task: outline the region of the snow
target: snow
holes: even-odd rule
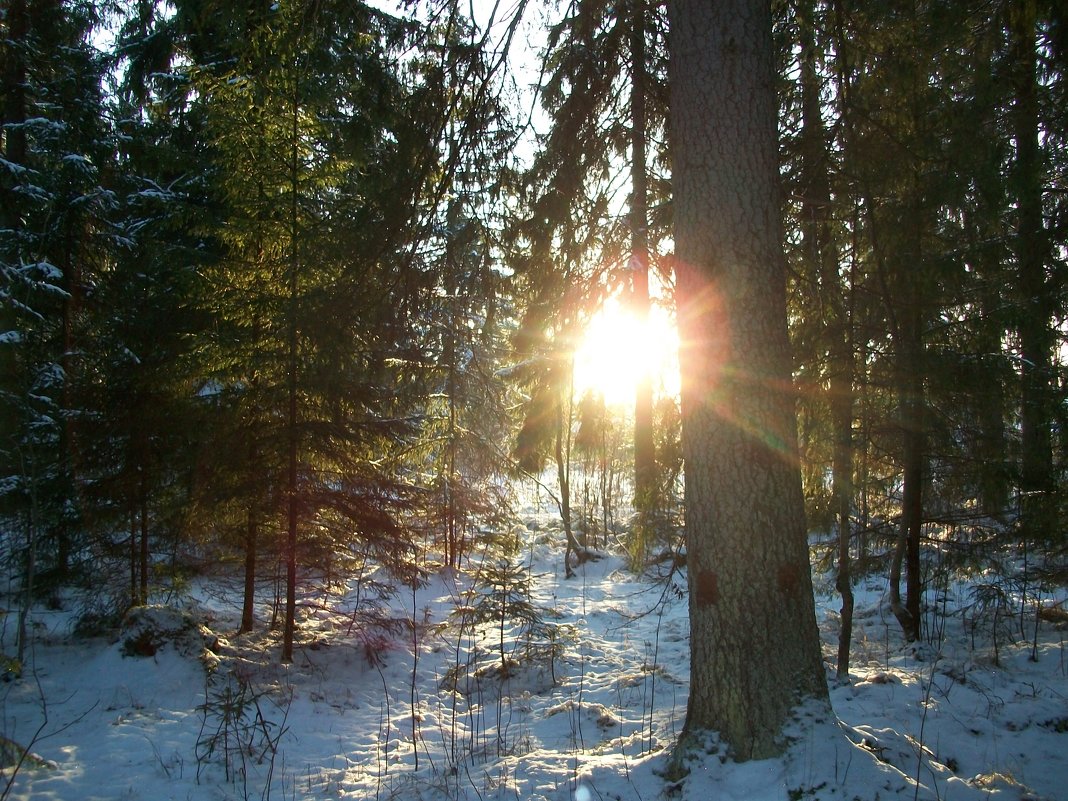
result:
[[[614,554],[579,566],[574,579],[563,577],[559,527],[549,514],[531,512],[524,519],[522,549],[513,557],[533,575],[531,609],[541,623],[524,650],[520,618],[504,621],[508,661],[502,670],[499,653],[500,623],[474,625],[473,609],[491,593],[475,555],[465,571],[438,570],[423,588],[403,588],[375,611],[370,576],[322,594],[322,581],[306,581],[295,662],[279,665],[278,632],[266,632],[270,598],[264,595],[258,632],[239,636],[240,579],[218,567],[194,580],[181,597],[155,598],[160,628],[196,632],[193,646],[164,642],[149,656],[123,656],[132,628],[112,637],[74,634],[76,599],[67,597],[64,611],[37,608],[30,617],[36,635],[25,676],[0,686],[3,734],[55,766],[24,763],[10,787],[12,799],[330,799],[599,801],[603,800],[756,801],[912,799],[1033,801],[1068,797],[1066,623],[1053,613],[1034,630],[1034,614],[994,616],[977,602],[971,583],[955,578],[930,591],[927,628],[938,635],[918,647],[905,647],[885,601],[885,578],[867,577],[858,586],[851,682],[839,685],[832,677],[839,599],[829,592],[830,580],[815,577],[833,711],[815,703],[797,710],[786,755],[778,759],[735,764],[712,734],[672,761],[685,716],[688,674],[688,621],[683,579],[636,578]],[[15,616],[9,615],[2,635],[6,653],[11,651]],[[1063,588],[1040,598],[1052,611],[1064,599]]]

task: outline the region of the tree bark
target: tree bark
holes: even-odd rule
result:
[[[1053,489],[1051,364],[1054,341],[1051,319],[1055,304],[1046,274],[1046,239],[1042,215],[1042,169],[1040,159],[1037,65],[1035,36],[1036,10],[1033,2],[1014,3],[1009,11],[1015,97],[1012,118],[1016,154],[1013,179],[1018,210],[1018,226],[1015,243],[1020,292],[1019,327],[1021,366],[1021,486],[1024,523],[1031,535],[1040,540],[1049,536],[1051,525],[1048,494]]]
[[[129,519],[129,547],[128,552],[129,582],[130,580],[129,606],[132,607],[138,605],[137,560],[137,518],[132,503],[128,509]]]
[[[254,627],[256,569],[257,563],[258,533],[257,510],[251,502],[247,514],[247,524],[245,542],[244,584],[242,612],[239,634],[253,631]]]
[[[923,289],[915,265],[923,264],[922,232],[924,216],[920,205],[921,191],[915,174],[911,194],[895,218],[893,209],[883,211],[889,214],[892,226],[904,234],[890,246],[883,234],[871,189],[865,189],[872,249],[888,317],[894,352],[894,386],[897,404],[897,423],[901,439],[902,499],[898,542],[890,573],[890,605],[907,641],[917,641],[920,635],[920,600],[922,593],[920,574],[920,548],[923,519],[923,490],[927,435],[925,381]],[[901,604],[899,584],[902,558],[906,568],[906,602]],[[897,270],[891,273],[890,261]]]
[[[0,94],[4,102],[0,104],[0,124],[4,132],[0,139],[0,154],[6,161],[23,166],[26,160],[26,137],[23,125],[26,119],[26,67],[23,54],[29,31],[29,18],[24,0],[10,0],[6,7],[7,41],[0,44],[4,49],[2,82]],[[19,233],[22,226],[19,212],[21,207],[17,194],[17,185],[6,180],[0,183],[0,228],[10,229],[14,243],[21,241]],[[18,413],[14,404],[0,404],[0,440],[6,443],[15,440],[19,426]],[[16,375],[20,369],[15,347],[0,347],[0,375],[7,377]],[[0,330],[8,331],[18,328],[18,318],[11,304],[0,303]],[[22,258],[21,249],[16,245],[16,252],[4,255],[16,261]]]
[[[299,334],[298,329],[300,255],[297,241],[299,221],[299,177],[300,173],[299,144],[299,81],[294,77],[291,113],[290,192],[290,231],[288,276],[287,385],[287,518],[286,555],[286,603],[281,662],[292,663],[295,629],[299,489],[298,460],[299,448],[298,411]]]
[[[554,444],[554,458],[557,469],[557,475],[560,494],[559,508],[565,534],[565,575],[568,579],[574,575],[571,564],[571,553],[575,554],[577,565],[586,561],[587,553],[585,543],[580,543],[573,531],[570,496],[570,472],[568,468],[571,453],[570,432],[571,411],[569,406],[565,413],[563,398],[556,399],[556,430]]]
[[[631,83],[632,149],[630,216],[632,252],[631,270],[633,282],[632,305],[641,326],[647,323],[650,313],[647,148],[645,18],[646,6],[644,0],[632,0],[631,43],[632,79]],[[651,532],[653,507],[656,503],[657,485],[653,423],[653,394],[651,365],[643,363],[636,389],[634,431],[635,507],[638,514],[639,542],[646,544]]]
[[[920,612],[922,591],[920,553],[923,518],[923,494],[926,430],[925,398],[922,361],[923,347],[919,298],[915,296],[913,308],[905,311],[909,321],[906,325],[901,360],[902,385],[899,389],[903,430],[902,464],[903,468],[902,524],[906,545],[906,616],[901,621],[907,641],[917,641],[920,637]]]
[[[138,596],[140,605],[148,604],[149,588],[149,526],[148,491],[145,473],[146,468],[142,465],[139,481],[138,491],[139,507],[139,591]]]
[[[799,34],[803,125],[801,158],[802,228],[805,258],[818,279],[824,322],[829,380],[827,398],[831,416],[833,442],[832,465],[832,504],[838,532],[838,566],[836,586],[842,598],[837,667],[837,675],[840,680],[848,679],[854,601],[851,581],[850,546],[853,497],[853,397],[852,316],[842,279],[839,274],[839,251],[831,223],[830,159],[823,116],[820,79],[816,66],[817,50],[815,39],[815,3],[811,0],[801,0],[796,8]]]
[[[718,730],[737,759],[765,758],[781,753],[785,745],[780,734],[792,708],[808,698],[826,699],[826,684],[815,617],[807,547],[786,320],[786,287],[780,214],[774,66],[769,3],[752,0],[707,3],[700,0],[676,0],[669,4],[671,31],[670,75],[678,303],[680,324],[686,519],[691,631],[691,684],[685,731],[688,738],[703,730]]]

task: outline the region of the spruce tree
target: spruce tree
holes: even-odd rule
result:
[[[111,158],[111,145],[102,110],[101,86],[105,64],[88,40],[97,22],[92,6],[53,2],[20,2],[11,4],[4,19],[2,56],[3,168],[0,174],[0,268],[4,274],[0,295],[0,347],[4,369],[0,414],[0,452],[8,481],[3,482],[9,512],[26,521],[27,545],[12,552],[28,554],[28,576],[42,569],[58,582],[69,580],[83,511],[79,493],[80,452],[78,431],[87,418],[75,391],[83,373],[86,299],[115,244],[109,223],[116,203],[105,177]]]
[[[738,760],[772,757],[786,747],[781,734],[791,710],[808,699],[827,697],[814,610],[796,440],[796,426],[786,322],[786,285],[780,221],[775,89],[770,6],[763,2],[707,3],[679,1],[671,4],[671,111],[678,287],[682,377],[683,443],[686,473],[686,534],[691,633],[691,685],[685,730],[689,739],[706,730],[717,730]]]

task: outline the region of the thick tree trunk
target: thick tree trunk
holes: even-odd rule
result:
[[[686,514],[691,631],[691,684],[685,732],[691,736],[702,730],[718,730],[738,760],[778,755],[785,746],[780,734],[792,708],[807,698],[826,698],[826,685],[814,612],[797,447],[795,412],[786,321],[785,265],[782,251],[771,17],[769,3],[750,0],[710,3],[696,0],[670,2],[673,169],[675,184],[675,229],[681,352]]]

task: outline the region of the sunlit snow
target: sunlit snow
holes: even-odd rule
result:
[[[306,577],[300,610],[299,645],[293,665],[279,665],[278,631],[270,632],[272,587],[263,584],[257,633],[237,636],[241,594],[239,571],[210,564],[181,591],[153,598],[153,603],[180,608],[201,625],[196,643],[212,643],[214,657],[163,642],[134,657],[129,644],[114,634],[73,632],[79,598],[68,594],[62,610],[35,608],[30,619],[34,640],[23,679],[2,684],[3,736],[47,761],[21,765],[7,796],[14,799],[334,799],[586,801],[862,799],[1030,800],[1063,798],[1068,785],[1065,624],[1056,614],[1038,622],[1037,661],[1031,661],[1033,614],[982,606],[973,584],[950,581],[929,591],[926,627],[931,636],[920,648],[905,647],[885,601],[886,579],[877,575],[859,583],[851,683],[837,686],[832,669],[839,603],[828,577],[816,574],[817,602],[835,716],[804,708],[788,731],[793,743],[783,758],[737,765],[712,736],[685,763],[687,776],[667,778],[668,758],[683,726],[688,688],[688,618],[683,577],[634,576],[611,550],[565,579],[560,527],[550,509],[531,505],[521,516],[517,559],[535,579],[530,601],[549,626],[525,643],[514,620],[503,626],[509,667],[500,670],[498,625],[463,626],[456,612],[478,601],[469,590],[481,564],[478,552],[462,572],[438,571],[416,591],[404,587],[380,609],[395,626],[370,629],[354,581],[325,595],[322,578]],[[4,618],[3,652],[11,654],[16,616]],[[1054,610],[1065,597],[1046,594],[1043,607]]]

